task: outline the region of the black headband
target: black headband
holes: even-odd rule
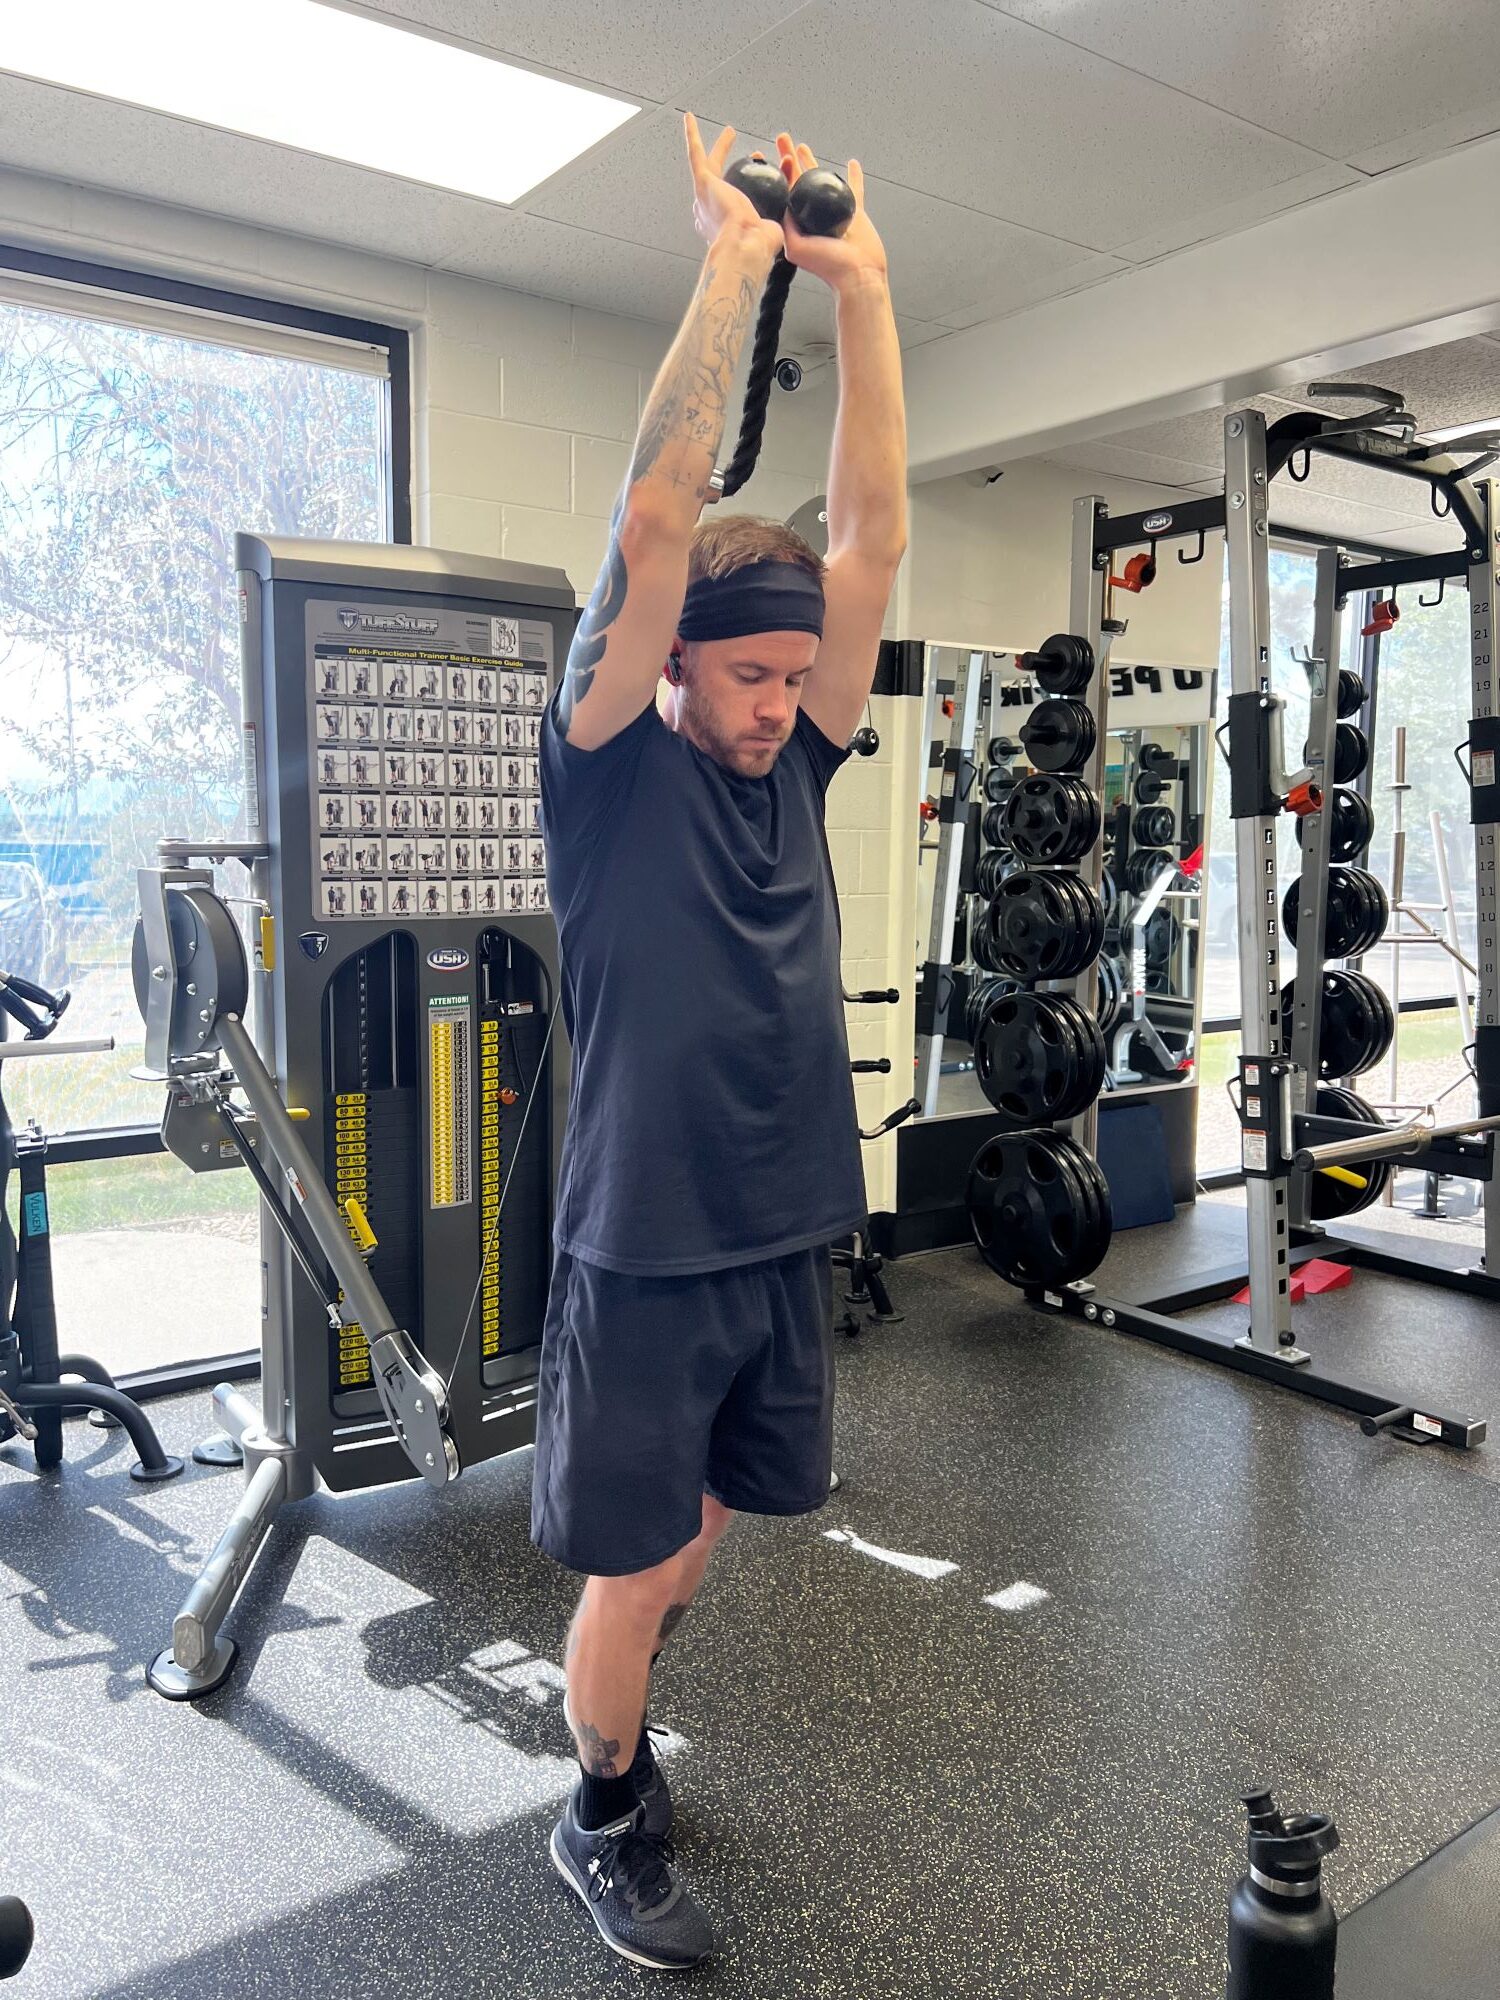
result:
[[[732,638],[769,631],[798,631],[823,636],[824,594],[820,580],[800,564],[765,560],[718,577],[700,577],[689,586],[677,628],[680,638],[689,642]]]

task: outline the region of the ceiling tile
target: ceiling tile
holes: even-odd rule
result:
[[[1500,346],[1483,336],[1436,345],[1417,352],[1342,372],[1330,379],[1342,381],[1369,381],[1401,392],[1423,429],[1446,428],[1456,424],[1488,420],[1500,414]],[[1319,403],[1318,407],[1333,408],[1333,404]]]
[[[701,258],[705,245],[694,228],[692,186],[687,164],[681,110],[670,107],[623,129],[610,143],[552,179],[537,196],[520,204],[527,212],[683,256]],[[736,136],[735,157],[758,149],[775,158],[774,141],[744,132]],[[718,134],[718,122],[701,120],[706,144]]]
[[[1402,515],[1425,524],[1433,520],[1426,486],[1390,470],[1316,453],[1312,455],[1306,490],[1335,498],[1352,501],[1386,512]],[[1288,482],[1285,476],[1277,484],[1277,493]]]
[[[1393,547],[1420,553],[1439,553],[1459,546],[1450,523],[1413,521],[1395,535],[1380,533],[1369,538],[1380,547]]]
[[[1221,479],[1224,460],[1223,440],[1225,409],[1220,407],[1159,421],[1116,434],[1109,442],[1134,450],[1151,453],[1197,467]],[[1270,396],[1238,399],[1235,408],[1259,408],[1266,416],[1269,426],[1297,406]]]
[[[1490,0],[1259,0],[1259,4],[1194,6],[1189,26],[1179,0],[989,0],[1003,12],[1339,160],[1494,99],[1494,80],[1500,72],[1500,9]]]
[[[1345,165],[1322,166],[1271,187],[1254,191],[1215,208],[1201,210],[1160,227],[1153,226],[1139,237],[1119,247],[1118,254],[1132,264],[1146,263],[1201,242],[1234,233],[1360,182],[1361,175]]]
[[[518,290],[621,315],[664,322],[675,321],[683,313],[697,281],[701,261],[618,241],[611,237],[555,223],[534,215],[501,215],[503,227],[474,236],[463,249],[445,259],[443,268]]]
[[[1500,130],[1500,97],[1494,97],[1455,115],[1444,116],[1429,125],[1404,129],[1398,137],[1389,137],[1351,157],[1350,164],[1368,174],[1379,174],[1438,153]]]
[[[1273,526],[1341,538],[1358,543],[1382,534],[1396,543],[1408,542],[1412,535],[1425,532],[1425,525],[1401,514],[1359,504],[1279,480],[1273,491],[1271,513]]]
[[[970,0],[811,0],[790,29],[726,64],[695,89],[695,97],[712,115],[761,131],[786,123],[821,154],[858,154],[870,174],[1104,251],[1140,235],[1141,190],[1147,189],[1163,223],[1300,175],[1326,163],[1308,152]]]
[[[714,0],[586,0],[443,0],[365,0],[359,11],[387,16],[399,24],[419,23],[493,53],[516,56],[528,62],[660,102],[675,94],[687,79],[721,63],[795,12],[797,0],[736,0],[732,8]]]
[[[480,202],[227,132],[0,73],[0,156],[5,164],[85,185],[103,186],[142,197],[424,264],[435,263],[472,236],[481,217],[503,225],[509,214]]]
[[[1129,479],[1165,487],[1195,489],[1203,481],[1204,467],[1180,460],[1130,448],[1120,443],[1101,441],[1077,445],[1051,455],[1053,462],[1070,466],[1083,472]]]
[[[1091,254],[1057,269],[1048,275],[1006,285],[996,294],[984,297],[962,310],[942,316],[943,324],[951,330],[962,330],[1062,295],[1082,290],[1128,268],[1122,259],[1113,255]]]

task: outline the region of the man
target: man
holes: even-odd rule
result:
[[[736,1510],[797,1515],[824,1504],[830,1484],[833,1373],[828,1245],[864,1219],[865,1203],[840,986],[838,913],[823,824],[825,793],[869,697],[884,612],[905,541],[905,443],[899,355],[881,243],[864,210],[859,165],[849,162],[858,212],[843,239],[813,238],[762,218],[722,177],[733,131],[706,153],[691,115],[685,122],[698,228],[711,246],[697,291],[648,401],[602,570],[541,733],[541,778],[550,896],[559,921],[574,1068],[539,1394],[532,1537],[587,1581],[567,1644],[568,1710],[582,1777],[552,1838],[552,1858],[614,1950],[646,1967],[685,1969],[711,1951],[709,1922],[672,1869],[671,1801],[644,1728],[649,1673]],[[780,250],[836,293],[840,398],[829,477],[827,565],[790,529],[748,518],[699,521],[722,440],[734,371],[774,257]],[[777,152],[789,182],[816,162],[783,134]]]

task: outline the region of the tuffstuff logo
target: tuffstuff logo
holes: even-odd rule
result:
[[[470,964],[470,956],[467,951],[459,948],[448,947],[434,949],[427,954],[428,966],[437,971],[459,971],[464,969]]]
[[[438,633],[440,622],[437,617],[422,617],[407,613],[375,613],[340,607],[337,614],[341,626],[344,630],[386,634],[397,634],[431,636]]]

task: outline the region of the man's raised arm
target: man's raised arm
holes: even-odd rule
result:
[[[662,364],[645,409],[624,490],[614,511],[609,548],[592,596],[574,634],[558,704],[559,730],[577,749],[596,750],[636,719],[652,700],[685,598],[689,545],[707,493],[726,425],[727,402],[740,352],[755,316],[759,293],[783,239],[780,225],[762,220],[746,197],[721,179],[734,133],[728,127],[706,155],[691,113],[685,121],[698,231],[710,241],[703,274],[676,339]]]
[[[848,180],[856,199],[855,217],[843,237],[808,237],[790,220],[785,233],[790,260],[823,278],[835,292],[839,397],[827,492],[828,543],[823,637],[803,697],[803,709],[831,741],[843,745],[858,725],[873,682],[884,614],[906,543],[906,438],[900,350],[890,299],[884,247],[865,209],[863,175],[857,160],[848,161]],[[777,140],[783,171],[792,179],[817,164],[812,153],[781,133]]]

